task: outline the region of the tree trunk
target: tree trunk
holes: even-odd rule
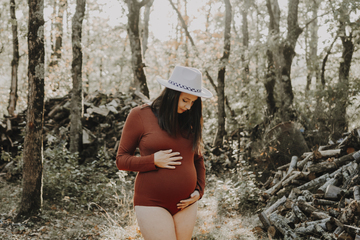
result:
[[[306,91],[307,93],[310,89],[311,81],[315,74],[317,86],[320,84],[318,60],[317,52],[318,42],[318,19],[317,21],[318,10],[320,2],[319,0],[314,0],[312,4],[312,18],[314,19],[310,25],[310,30],[309,28],[310,33],[309,50],[308,56],[306,59],[308,71],[307,78]]]
[[[133,76],[133,80],[131,84],[132,88],[139,91],[149,98],[149,91],[146,80],[145,71],[144,72],[145,63],[143,63],[143,57],[141,48],[142,48],[139,30],[139,25],[140,11],[141,7],[148,3],[150,0],[142,0],[140,3],[136,0],[126,0],[128,7],[128,32],[130,43],[132,55],[131,61],[132,61]]]
[[[10,14],[12,21],[11,20],[12,25],[13,47],[13,59],[11,63],[12,70],[11,73],[11,84],[9,100],[9,104],[7,109],[10,116],[13,116],[15,113],[18,95],[17,96],[18,76],[19,54],[19,45],[17,27],[17,21],[15,13],[15,0],[10,0]]]
[[[83,109],[82,100],[83,96],[82,87],[82,50],[81,46],[82,36],[82,24],[85,13],[86,0],[76,0],[76,11],[73,17],[72,22],[72,52],[73,50],[72,72],[73,88],[71,94],[71,112],[70,139],[70,152],[74,153],[78,152],[81,157],[82,151],[82,125],[81,118],[83,114]]]
[[[288,16],[287,20],[288,24],[287,29],[287,36],[285,40],[281,44],[279,47],[279,59],[277,59],[277,66],[280,70],[280,76],[278,77],[280,84],[280,116],[284,122],[285,121],[290,120],[289,111],[291,106],[293,102],[294,95],[293,95],[291,79],[291,69],[292,61],[295,55],[295,48],[298,37],[302,33],[302,29],[298,25],[298,10],[299,0],[289,0],[288,9]]]
[[[276,75],[275,68],[275,62],[273,52],[270,48],[266,50],[267,58],[267,69],[265,81],[264,85],[267,93],[266,99],[267,105],[267,115],[271,117],[274,115],[277,110],[275,97],[274,92],[275,94]],[[277,41],[279,35],[279,31],[280,11],[279,6],[277,0],[266,0],[266,4],[270,18],[269,25],[269,30],[271,37],[269,41]],[[275,43],[269,44],[271,45]]]
[[[44,44],[44,0],[28,0],[29,12],[28,39],[28,101],[27,116],[26,133],[24,142],[23,161],[23,184],[22,197],[18,214],[16,218],[18,220],[34,215],[39,212],[42,206],[43,161],[43,139],[42,135],[44,106],[44,57],[45,53]]]
[[[225,116],[226,118],[225,111],[225,78],[226,66],[229,60],[231,42],[231,28],[232,12],[230,0],[225,0],[225,20],[224,43],[224,50],[222,58],[220,60],[220,68],[219,68],[217,81],[218,81],[217,91],[218,101],[218,128],[215,140],[215,146],[223,146],[223,139],[226,134],[225,127]]]
[[[58,64],[58,62],[61,58],[63,32],[63,16],[66,8],[67,2],[67,0],[59,0],[59,4],[58,5],[59,7],[57,17],[56,15],[54,26],[55,24],[55,37],[53,51],[51,54],[51,61],[49,65],[50,66],[54,66]]]
[[[288,8],[287,29],[287,37],[282,41],[279,40],[279,30],[280,12],[278,2],[277,0],[267,0],[267,6],[270,17],[269,31],[272,33],[268,44],[274,46],[269,49],[272,53],[271,56],[268,52],[268,60],[274,61],[274,64],[268,64],[268,75],[267,82],[274,82],[274,76],[276,76],[276,80],[275,82],[279,84],[279,98],[277,102],[279,102],[279,109],[278,109],[281,120],[286,121],[291,120],[290,112],[290,108],[293,102],[294,95],[292,90],[291,77],[290,79],[292,61],[295,54],[295,48],[297,40],[302,31],[302,30],[298,25],[298,10],[299,0],[289,0]],[[272,108],[268,113],[274,112]],[[269,56],[273,58],[272,60]]]
[[[249,80],[249,66],[248,61],[246,58],[248,48],[249,44],[249,39],[248,22],[247,17],[250,4],[251,4],[249,0],[245,0],[244,2],[244,6],[241,12],[242,18],[242,25],[243,45],[243,49],[241,57],[242,62],[243,74],[243,79],[242,79],[245,84],[247,84]]]
[[[347,37],[345,29],[347,27],[345,22],[340,21],[340,31],[343,32],[342,36],[340,37],[342,42],[343,47],[342,56],[343,61],[340,61],[339,75],[338,90],[338,98],[335,102],[335,107],[333,111],[334,119],[334,128],[333,139],[339,139],[343,133],[348,130],[348,125],[346,115],[346,109],[348,104],[349,86],[349,75],[354,48],[354,44],[352,40],[352,31]],[[345,16],[346,13],[343,13],[343,19],[349,18],[349,16]],[[345,11],[344,9],[339,12]]]
[[[144,17],[143,23],[142,40],[142,45],[143,55],[145,58],[145,53],[146,53],[148,46],[149,28],[150,11],[153,4],[154,0],[150,0],[145,6]]]

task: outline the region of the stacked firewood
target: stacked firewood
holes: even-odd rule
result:
[[[95,158],[99,149],[103,148],[105,153],[112,158],[115,154],[119,143],[121,132],[128,114],[133,107],[146,103],[148,100],[144,95],[137,91],[125,94],[119,93],[107,95],[99,92],[95,92],[84,97],[84,115],[82,119],[83,129],[83,142],[85,158]],[[69,143],[70,117],[71,103],[70,94],[62,97],[48,99],[45,103],[44,116],[43,137],[45,146],[49,143],[63,141]],[[0,176],[11,171],[10,166],[15,166],[10,157],[14,157],[22,151],[25,133],[26,119],[26,110],[16,116],[10,117],[6,116],[4,119],[0,119],[0,152],[2,156],[10,156],[5,160],[0,157]]]
[[[293,239],[323,239],[360,240],[360,150],[359,146],[360,140],[360,129],[355,129],[337,143],[321,146],[313,152],[306,152],[299,156],[293,156],[288,164],[278,167],[263,185],[260,200],[266,203],[266,207],[258,214],[260,220],[263,224],[262,228],[266,231],[270,239],[274,238]]]

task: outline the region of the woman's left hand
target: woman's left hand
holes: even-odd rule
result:
[[[195,190],[190,196],[190,198],[179,201],[181,202],[177,204],[178,209],[182,210],[183,209],[189,206],[194,203],[200,199],[200,195],[198,191],[199,190]]]

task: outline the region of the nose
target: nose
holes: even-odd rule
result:
[[[191,104],[189,103],[187,103],[185,107],[186,107],[187,111],[188,110],[191,108]]]

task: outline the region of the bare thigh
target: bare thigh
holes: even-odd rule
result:
[[[176,233],[177,240],[190,240],[192,236],[193,230],[196,222],[197,214],[197,210],[198,204],[196,201],[195,203],[188,207],[180,211],[173,216],[174,221],[175,225]]]
[[[165,209],[160,207],[144,206],[135,206],[135,210],[136,216],[140,230],[145,240],[177,240],[175,230],[174,220],[172,215]]]

